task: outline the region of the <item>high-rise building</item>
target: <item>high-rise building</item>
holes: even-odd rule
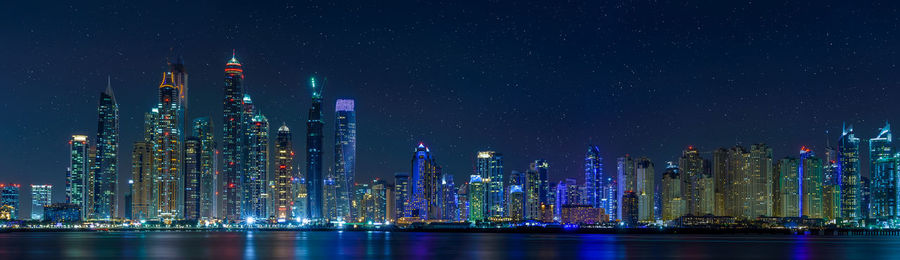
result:
[[[871,192],[872,204],[872,214],[875,219],[891,219],[900,216],[898,213],[898,186],[898,176],[897,167],[900,157],[890,156],[888,157],[880,157],[873,166],[872,173],[872,188]]]
[[[772,149],[764,144],[753,144],[750,149],[749,166],[748,171],[749,189],[744,198],[746,204],[744,216],[748,217],[769,216],[773,215],[772,204],[773,156]]]
[[[351,190],[355,182],[356,162],[356,140],[357,126],[354,99],[337,99],[335,105],[335,134],[334,167],[334,178],[338,180],[337,214],[347,219],[354,219],[350,196]]]
[[[122,212],[123,218],[127,220],[131,220],[132,219],[133,205],[132,203],[133,199],[133,190],[134,183],[133,179],[129,179],[127,183],[127,188],[124,195],[124,206]]]
[[[31,184],[32,195],[31,220],[41,220],[43,217],[43,208],[50,205],[52,201],[52,185],[39,185]]]
[[[159,102],[157,106],[159,113],[156,123],[156,131],[154,143],[154,164],[156,168],[151,207],[150,211],[153,218],[174,219],[182,217],[181,207],[180,203],[182,174],[182,152],[180,125],[178,119],[181,112],[180,101],[181,90],[174,80],[172,72],[165,72],[159,87]]]
[[[94,176],[93,195],[93,208],[89,210],[90,219],[104,219],[108,220],[117,217],[117,209],[118,164],[119,124],[118,106],[109,81],[106,91],[101,93],[98,109],[98,125],[96,149],[96,156],[94,159],[94,166],[91,170]]]
[[[436,219],[440,219],[441,191],[440,186],[442,173],[440,168],[435,161],[430,151],[424,144],[420,143],[415,150],[411,163],[410,195],[409,202],[405,210],[404,217],[417,217],[423,220]]]
[[[84,135],[73,135],[69,142],[70,150],[69,167],[67,172],[66,185],[66,202],[77,205],[83,209],[86,209],[88,197],[87,194],[88,171],[90,170],[89,154],[90,146],[88,137]]]
[[[663,221],[668,221],[673,220],[684,215],[686,211],[686,201],[682,199],[683,194],[681,189],[683,185],[679,171],[678,165],[674,164],[674,162],[668,162],[666,169],[663,173],[661,184],[662,218]]]
[[[603,188],[603,195],[602,204],[605,212],[607,212],[610,220],[615,220],[619,218],[617,214],[618,208],[618,195],[617,191],[618,185],[615,178],[607,178],[605,184]]]
[[[542,183],[538,172],[533,165],[525,174],[525,207],[524,211],[526,220],[541,220],[541,195]],[[470,183],[469,202],[470,207],[469,209],[471,213],[472,198],[471,185]]]
[[[545,205],[550,206],[554,204],[551,200],[554,198],[551,194],[549,175],[549,164],[546,160],[538,159],[531,164],[531,170],[534,170],[537,174],[538,179],[540,187],[539,188],[539,205]],[[553,212],[551,209],[549,212]]]
[[[682,200],[686,200],[686,214],[691,214],[696,216],[700,216],[710,214],[714,214],[715,208],[715,191],[712,178],[706,169],[707,166],[704,159],[700,155],[699,151],[693,146],[689,146],[683,153],[679,160],[679,173],[682,183]]]
[[[602,160],[599,149],[596,145],[588,145],[588,149],[585,155],[585,192],[584,196],[585,204],[598,208],[604,208],[602,202],[604,197],[603,194],[604,179],[602,167],[603,167]]]
[[[457,193],[457,208],[459,213],[458,218],[457,216],[458,221],[465,222],[469,222],[470,206],[468,198],[469,194],[469,183],[465,182],[458,186]]]
[[[619,210],[616,215],[619,216],[624,216],[622,211],[623,207],[622,203],[625,201],[622,199],[626,191],[631,191],[636,193],[636,181],[634,169],[634,160],[627,153],[624,157],[617,158],[617,178],[618,186],[617,188],[618,196],[617,196],[619,205],[617,207]]]
[[[485,206],[486,188],[482,176],[478,175],[471,175],[469,185],[469,212],[468,221],[473,222],[477,222],[486,220],[485,211]]]
[[[156,169],[154,166],[155,160],[153,159],[154,153],[154,149],[152,144],[147,142],[135,142],[132,152],[132,178],[134,182],[132,193],[132,209],[130,218],[136,220],[143,220],[151,218],[152,214],[150,210],[151,206],[153,192],[152,191],[155,182],[154,179]]]
[[[512,184],[509,186],[508,207],[508,215],[514,222],[518,222],[524,220],[524,202],[525,194],[521,184]]]
[[[852,124],[848,127],[843,127],[843,131],[838,143],[837,162],[838,187],[840,187],[841,214],[841,218],[853,220],[860,218],[860,203],[861,197],[859,193],[860,185],[859,146],[859,139],[854,134]]]
[[[479,151],[476,156],[475,165],[476,175],[482,176],[487,190],[486,191],[485,205],[486,205],[485,213],[487,217],[501,217],[505,215],[505,210],[504,193],[505,195],[503,172],[503,158],[502,154],[492,151]]]
[[[867,177],[860,177],[860,183],[859,192],[860,196],[859,205],[859,212],[860,210],[859,218],[864,219],[871,218],[871,210],[872,206],[871,199],[871,180]]]
[[[869,160],[870,172],[869,176],[873,176],[872,172],[875,170],[875,165],[879,159],[883,158],[894,157],[894,152],[892,140],[892,134],[889,123],[885,121],[885,126],[879,130],[878,134],[876,137],[869,139]]]
[[[292,180],[294,151],[293,152],[292,135],[290,130],[284,123],[278,130],[275,145],[275,174],[274,179],[276,187],[273,196],[276,215],[277,219],[293,219],[291,205],[293,200]]]
[[[637,225],[638,221],[639,214],[638,209],[639,205],[638,198],[634,191],[626,191],[621,199],[622,201],[622,222],[629,227],[633,227]]]
[[[801,214],[812,218],[824,218],[823,190],[824,177],[822,160],[816,156],[810,149],[802,146],[800,156],[800,164],[801,192],[801,196],[800,206],[802,211]]]
[[[366,221],[372,221],[376,223],[383,223],[388,221],[389,211],[390,205],[389,186],[385,181],[379,178],[375,178],[370,185],[370,190],[371,204],[362,204],[359,205],[366,209],[367,214]]]
[[[323,187],[324,183],[324,177],[322,173],[323,122],[322,117],[322,99],[323,87],[316,84],[315,78],[311,78],[310,82],[312,94],[312,102],[308,112],[307,128],[306,155],[306,165],[308,200],[308,218],[314,220],[321,220],[325,218],[323,205],[324,203],[323,199],[324,193]]]
[[[641,157],[635,161],[635,166],[636,194],[638,197],[638,220],[644,222],[655,221],[654,213],[655,203],[655,185],[654,183],[655,175],[653,163],[646,157]]]
[[[394,177],[395,177],[395,186],[394,190],[395,194],[394,199],[395,197],[395,211],[394,215],[398,218],[404,217],[406,209],[410,202],[410,196],[409,192],[410,184],[409,175],[405,173],[396,173]]]
[[[269,216],[268,211],[268,194],[267,190],[268,178],[269,154],[268,150],[269,146],[268,134],[269,130],[267,118],[257,111],[251,119],[246,130],[246,138],[247,159],[245,165],[243,186],[242,187],[243,203],[242,208],[244,211],[243,218],[265,219]]]
[[[800,204],[801,202],[801,179],[799,175],[800,171],[799,166],[799,162],[796,158],[786,157],[778,161],[775,172],[776,177],[773,183],[773,189],[775,193],[773,197],[773,215],[777,217],[801,217],[801,212]]]
[[[200,179],[201,171],[200,167],[201,147],[201,141],[196,137],[192,136],[185,139],[183,152],[184,154],[184,179],[183,196],[184,200],[183,217],[187,220],[200,220]]]
[[[213,124],[209,117],[201,117],[193,120],[192,136],[196,137],[199,142],[199,154],[198,158],[199,180],[199,214],[200,218],[211,219],[217,217],[217,178],[218,173],[217,168],[217,155],[218,153],[213,133]]]
[[[301,177],[300,171],[295,171],[295,174],[292,180],[293,198],[292,214],[297,222],[301,222],[305,219],[308,220],[308,201],[309,203],[308,197],[307,186],[305,177]]]
[[[450,221],[457,221],[459,215],[457,206],[458,204],[458,194],[453,176],[454,175],[448,174],[443,174],[442,179],[441,188],[442,196],[441,201],[442,199],[441,210],[441,220]]]
[[[244,94],[242,85],[243,77],[242,65],[234,56],[226,63],[224,81],[224,109],[222,138],[223,142],[223,165],[222,169],[223,181],[223,217],[227,220],[233,222],[242,220],[241,215],[242,198],[240,194],[244,167],[242,155],[244,150],[243,140],[244,136],[243,99]]]
[[[20,184],[4,184],[0,183],[0,208],[5,208],[3,207],[12,208],[9,212],[9,216],[1,216],[4,214],[0,214],[0,220],[14,220],[19,219],[20,205]]]
[[[731,212],[730,208],[726,209],[726,199],[729,195],[731,184],[730,175],[728,174],[730,158],[729,155],[729,150],[722,148],[718,148],[712,152],[711,172],[714,179],[715,189],[714,198],[715,202],[714,215],[719,216],[729,216]]]

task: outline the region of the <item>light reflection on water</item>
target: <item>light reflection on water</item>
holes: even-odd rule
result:
[[[648,258],[741,259],[745,258],[814,259],[834,258],[847,259],[871,259],[890,258],[900,255],[900,237],[831,237],[776,235],[626,235],[604,234],[508,234],[486,233],[424,233],[402,232],[280,232],[248,231],[244,232],[126,232],[0,233],[0,259],[41,258],[119,258],[142,257],[165,258],[256,259],[283,258],[328,259],[332,258],[465,259],[519,259],[532,258],[555,259],[596,258]]]

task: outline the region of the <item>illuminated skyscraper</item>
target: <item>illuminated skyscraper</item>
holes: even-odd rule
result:
[[[356,138],[357,128],[355,108],[355,101],[352,99],[337,99],[335,105],[335,123],[334,178],[338,180],[337,205],[337,214],[345,219],[354,219],[351,200],[351,191],[355,183],[356,161]]]
[[[777,217],[797,217],[801,216],[801,207],[800,209],[801,198],[800,193],[801,189],[799,162],[796,158],[786,157],[778,161],[775,172],[776,177],[773,183],[773,189],[775,193],[773,197],[773,215]]]
[[[416,217],[423,220],[434,219],[439,219],[440,213],[441,197],[440,186],[442,174],[440,168],[436,163],[429,149],[421,143],[417,147],[411,162],[410,195],[409,202],[406,207],[404,217]]]
[[[629,227],[633,227],[637,225],[638,221],[638,210],[639,204],[637,196],[634,191],[626,191],[621,199],[622,201],[622,216],[621,221]]]
[[[410,196],[409,192],[410,184],[409,175],[405,173],[395,173],[395,189],[394,187],[395,194],[394,199],[395,197],[395,216],[398,218],[404,217],[407,208],[410,203]]]
[[[468,221],[473,222],[483,221],[487,219],[486,218],[484,209],[486,208],[484,199],[486,195],[485,185],[481,176],[479,175],[471,175],[469,185],[469,212]]]
[[[617,190],[618,194],[617,199],[619,204],[617,205],[618,211],[616,215],[619,216],[623,216],[622,211],[623,207],[622,203],[625,201],[622,198],[627,191],[636,191],[636,181],[634,169],[634,160],[627,153],[624,157],[617,158],[617,181],[618,185]]]
[[[599,208],[603,207],[603,179],[604,179],[602,167],[603,167],[601,154],[598,147],[594,145],[588,145],[588,149],[585,156],[585,190],[584,199],[586,204]]]
[[[200,179],[201,171],[200,167],[201,153],[201,143],[198,137],[191,136],[185,139],[184,146],[184,179],[183,196],[184,200],[183,217],[187,220],[200,220]]]
[[[892,134],[889,123],[885,122],[885,126],[883,128],[879,129],[879,133],[876,137],[869,139],[869,158],[870,172],[875,170],[875,165],[879,159],[883,158],[894,157],[894,151],[892,141]],[[868,175],[873,177],[873,174]]]
[[[539,173],[535,168],[533,163],[532,166],[525,174],[525,207],[524,211],[526,220],[541,220],[541,194],[542,184]],[[470,207],[469,209],[471,213],[471,200],[472,195],[470,183],[469,201]]]
[[[749,166],[748,170],[749,186],[749,192],[745,194],[744,200],[750,204],[745,207],[745,212],[744,216],[748,217],[767,216],[773,215],[772,204],[773,157],[771,148],[764,144],[753,144],[750,149]]]
[[[151,217],[156,218],[173,219],[182,217],[181,207],[178,202],[181,195],[182,161],[181,133],[179,130],[180,122],[178,122],[181,101],[179,99],[182,92],[175,83],[172,72],[165,72],[159,87],[159,100],[158,109],[159,113],[156,126],[156,133],[154,143],[155,174],[151,208]]]
[[[504,197],[503,162],[503,158],[502,154],[491,151],[481,151],[477,153],[475,167],[476,175],[482,176],[486,189],[485,204],[487,208],[485,210],[486,217],[501,217],[505,215],[504,210],[505,206]]]
[[[663,173],[661,186],[662,216],[662,221],[669,221],[675,219],[684,215],[686,210],[686,202],[682,198],[682,182],[678,167],[672,162],[668,162],[666,169]]]
[[[458,198],[458,192],[457,192],[454,180],[453,175],[447,174],[443,174],[442,179],[441,188],[442,196],[441,201],[442,199],[441,210],[441,220],[450,221],[457,221],[459,213],[457,208]]]
[[[134,220],[143,220],[151,218],[150,205],[152,201],[153,189],[155,183],[154,178],[156,168],[154,166],[155,160],[153,159],[154,153],[153,144],[146,142],[135,142],[132,152],[131,170],[132,178],[134,182],[132,186],[132,210],[129,217]]]
[[[213,125],[209,117],[201,117],[193,120],[192,136],[196,137],[199,142],[199,154],[198,158],[199,180],[199,217],[208,219],[217,217],[216,209],[217,195],[217,154],[216,145],[212,129]]]
[[[525,194],[521,184],[512,184],[509,186],[508,207],[508,215],[514,222],[518,222],[524,220],[524,202]]]
[[[715,192],[713,178],[708,173],[706,169],[707,165],[697,149],[693,146],[689,146],[683,153],[679,161],[680,172],[679,172],[682,182],[682,200],[686,200],[686,214],[691,214],[696,216],[700,216],[708,214],[713,214],[715,210]]]
[[[837,155],[838,185],[840,188],[841,218],[853,220],[860,218],[860,202],[859,187],[860,183],[859,150],[859,138],[855,137],[852,124],[848,127],[844,127],[838,143]]]
[[[327,216],[323,216],[324,210],[323,206],[324,202],[323,200],[324,192],[323,188],[324,180],[322,172],[323,123],[322,116],[322,97],[323,87],[316,84],[315,78],[311,78],[310,82],[312,94],[312,102],[308,112],[307,125],[306,156],[306,177],[308,196],[308,218],[312,220],[322,220]]]
[[[654,214],[655,202],[655,186],[654,181],[655,177],[654,166],[650,159],[642,157],[635,161],[635,166],[636,194],[638,197],[638,217],[639,221],[651,221],[655,220]]]
[[[12,207],[12,211],[8,214],[10,214],[8,219],[4,216],[0,216],[0,219],[11,220],[15,220],[19,219],[20,205],[20,184],[0,184],[0,208],[5,207]]]
[[[273,196],[275,207],[276,217],[279,219],[289,219],[293,218],[291,210],[291,204],[293,204],[293,198],[292,181],[294,150],[293,152],[292,135],[290,130],[286,125],[282,125],[278,130],[275,145],[276,156],[275,161],[275,183],[276,187]]]
[[[610,220],[615,220],[619,218],[618,211],[618,193],[617,191],[618,185],[615,178],[607,178],[605,184],[603,188],[603,199],[602,203],[604,211],[608,213]]]
[[[549,176],[549,163],[545,160],[539,159],[534,161],[531,165],[531,169],[537,172],[539,180],[540,186],[539,191],[540,205],[544,205],[549,206],[553,205],[552,200],[550,185]]]
[[[43,206],[49,206],[52,202],[52,185],[39,185],[31,184],[32,195],[32,199],[31,220],[41,220],[43,216]]]
[[[118,106],[109,82],[106,91],[101,94],[98,109],[98,123],[96,155],[94,159],[94,166],[92,170],[94,178],[93,193],[93,209],[89,210],[91,219],[111,219],[116,217],[117,209],[118,164],[119,124]]]
[[[895,218],[899,216],[898,211],[898,185],[897,166],[899,157],[892,156],[887,157],[882,157],[877,160],[873,166],[872,173],[872,211],[873,217],[878,219]]]
[[[223,201],[224,217],[229,221],[240,221],[242,212],[241,207],[242,203],[241,190],[241,181],[244,169],[242,154],[245,149],[243,143],[244,136],[243,99],[244,94],[242,85],[243,75],[242,65],[234,56],[226,63],[225,74],[223,132],[223,146],[222,150],[224,163],[222,168],[223,182]]]
[[[70,156],[69,161],[70,165],[68,169],[66,181],[66,202],[80,206],[84,210],[87,204],[87,188],[86,186],[89,167],[89,154],[90,144],[87,136],[83,135],[73,135],[69,142],[70,148]]]
[[[248,124],[246,135],[247,158],[244,178],[242,189],[244,204],[242,207],[244,211],[243,218],[265,219],[269,216],[268,211],[268,194],[267,190],[268,178],[269,154],[268,150],[269,144],[268,134],[269,130],[267,118],[257,111]]]
[[[824,193],[823,184],[824,180],[822,160],[814,155],[813,151],[803,146],[800,153],[800,166],[799,168],[802,182],[801,185],[801,196],[800,206],[802,211],[801,214],[812,218],[824,218],[823,191]]]

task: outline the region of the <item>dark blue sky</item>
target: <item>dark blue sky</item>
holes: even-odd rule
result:
[[[872,138],[885,120],[897,120],[899,40],[897,5],[880,3],[800,1],[782,3],[722,1],[686,4],[666,1],[472,1],[342,1],[323,3],[301,3],[120,1],[87,4],[79,2],[7,1],[0,3],[0,84],[4,97],[0,105],[0,182],[54,184],[55,200],[63,199],[68,137],[76,133],[96,135],[98,94],[105,89],[108,74],[120,105],[121,125],[120,181],[130,178],[130,149],[140,135],[143,114],[156,104],[156,90],[172,48],[183,56],[190,76],[190,117],[211,116],[221,129],[224,65],[234,48],[244,66],[247,91],[275,128],[284,122],[295,131],[295,147],[302,151],[310,95],[305,80],[314,73],[326,77],[326,143],[333,143],[333,101],[341,96],[358,99],[358,182],[409,170],[410,153],[420,140],[429,145],[443,167],[461,180],[472,172],[475,151],[489,148],[505,153],[506,171],[525,169],[530,161],[542,157],[550,160],[552,180],[575,176],[583,183],[582,162],[587,142],[596,143],[604,153],[606,173],[614,172],[615,157],[625,154],[650,156],[660,172],[665,160],[675,160],[686,145],[696,145],[706,152],[720,146],[764,142],[773,146],[777,157],[797,154],[801,145],[809,145],[820,154],[827,138],[836,141],[842,120],[855,124],[860,138]],[[328,146],[324,162],[329,166],[333,150]]]

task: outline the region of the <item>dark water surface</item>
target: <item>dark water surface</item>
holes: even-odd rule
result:
[[[531,259],[620,258],[755,259],[877,259],[900,258],[900,237],[832,237],[776,235],[618,235],[596,234],[521,234],[369,232],[247,232],[17,232],[0,234],[0,259],[38,258],[43,259],[68,258],[131,258],[138,257],[161,258],[257,259],[286,258],[317,259],[363,258],[386,259]]]

